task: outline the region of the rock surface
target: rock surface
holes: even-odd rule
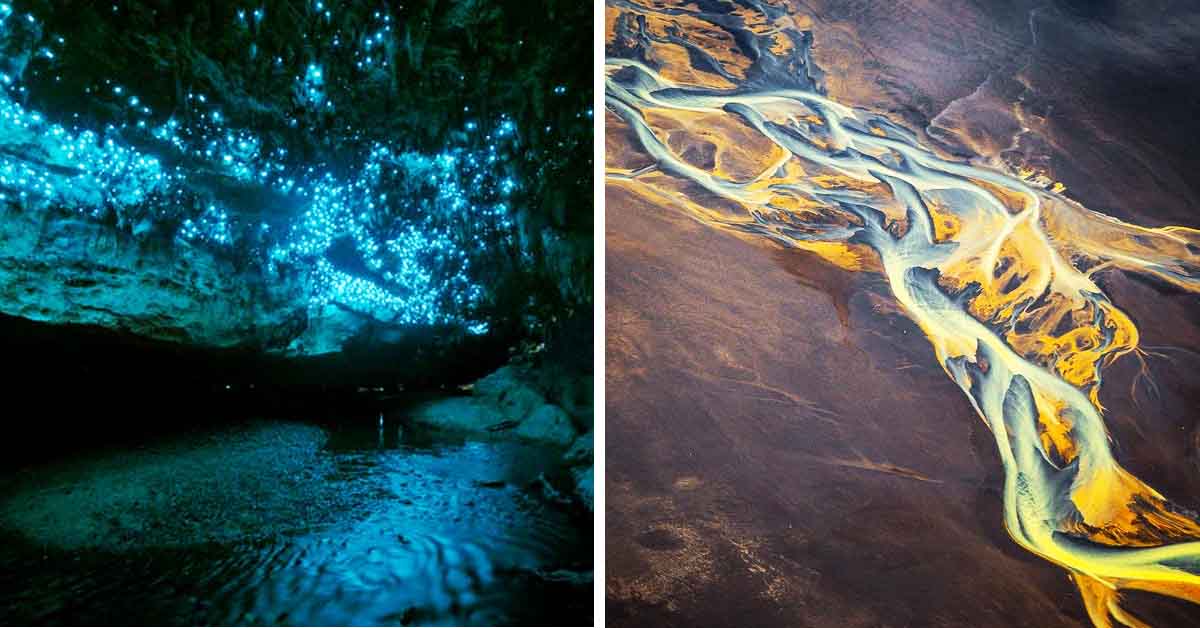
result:
[[[575,485],[575,492],[590,511],[594,509],[594,435],[590,431],[577,437],[563,458],[566,463],[571,466],[571,472]]]
[[[531,412],[521,421],[516,429],[516,434],[526,439],[542,441],[566,447],[576,438],[576,432],[566,412],[559,407],[549,404],[544,404]]]
[[[265,283],[239,272],[233,263],[199,247],[183,246],[163,248],[136,241],[134,237],[71,214],[35,214],[30,212],[0,211],[0,312],[42,322],[94,325],[129,331],[147,337],[217,348],[248,346],[267,351],[283,351],[293,337],[306,329],[306,308],[291,297],[298,287],[287,283]],[[365,322],[326,332],[317,352],[352,337]],[[320,328],[310,332],[321,336]]]
[[[0,28],[0,265],[0,313],[43,322],[92,325],[208,348],[240,347],[275,355],[303,357],[336,353],[416,331],[449,338],[486,332],[511,339],[538,330],[569,311],[591,308],[591,82],[588,47],[559,45],[579,41],[591,8],[555,0],[536,13],[513,1],[471,11],[456,3],[384,7],[353,1],[325,13],[284,0],[262,0],[253,10],[216,0],[179,4],[134,0],[109,9],[40,1],[3,6]],[[478,183],[479,170],[467,175],[467,153],[490,154],[502,157],[483,179],[497,185],[475,185],[458,197],[426,183],[433,156],[464,155],[444,170]],[[376,148],[388,146],[384,166],[409,175],[385,175],[369,198],[336,195],[363,182]],[[347,207],[357,216],[380,204],[368,222],[387,226],[365,235],[337,214]],[[438,222],[442,200],[453,205],[454,226],[413,234],[422,220]],[[446,270],[436,264],[454,249],[491,257]],[[502,215],[503,233],[480,233],[485,220]],[[513,145],[496,146],[499,127]],[[454,246],[434,241],[433,233],[447,234]]]
[[[414,409],[408,418],[419,424],[447,431],[475,434],[487,434],[493,429],[504,424],[505,416],[498,408],[481,400],[469,397],[452,397],[423,404]]]
[[[427,427],[484,439],[517,439],[561,448],[563,467],[571,479],[572,491],[589,510],[593,507],[593,444],[591,406],[575,402],[576,413],[570,413],[561,406],[564,391],[569,399],[590,398],[591,375],[587,374],[570,375],[548,366],[534,367],[510,363],[469,386],[471,395],[433,400],[402,411],[402,418]],[[586,426],[586,432],[581,433],[578,426]]]

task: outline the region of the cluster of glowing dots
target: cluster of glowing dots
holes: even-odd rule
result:
[[[308,107],[317,108],[324,106],[333,107],[333,102],[327,100],[323,88],[325,81],[324,71],[320,66],[315,64],[309,64],[303,77],[297,77],[299,95],[299,100]]]
[[[42,114],[25,109],[0,90],[0,147],[10,147],[0,155],[0,200],[32,208],[65,207],[98,218],[105,217],[111,210],[121,214],[122,209],[148,202],[158,195],[166,193],[179,177],[179,172],[165,169],[157,157],[130,148],[109,137],[103,139],[93,131],[70,129],[48,122]]]
[[[361,35],[355,54],[357,70],[367,71],[377,67],[385,69],[388,65],[388,56],[387,49],[392,31],[391,16],[377,11],[372,14],[376,22],[373,29],[367,29]],[[338,46],[342,45],[341,35],[334,37],[333,45]]]
[[[488,325],[462,317],[481,301],[483,290],[472,278],[471,254],[488,247],[513,242],[510,197],[521,188],[510,169],[518,141],[516,124],[504,115],[487,132],[474,120],[466,122],[467,142],[428,156],[375,142],[364,152],[360,169],[348,178],[336,177],[321,165],[295,165],[285,146],[273,146],[248,130],[231,128],[219,106],[203,93],[187,93],[188,115],[155,120],[154,110],[137,94],[110,79],[85,88],[86,95],[114,104],[124,116],[98,130],[62,126],[19,104],[13,94],[26,92],[17,76],[0,75],[0,207],[34,210],[74,211],[93,220],[116,216],[118,225],[129,227],[141,216],[171,228],[179,245],[207,248],[216,252],[261,251],[267,276],[296,272],[308,278],[308,303],[319,310],[334,305],[397,324],[459,324],[472,333],[485,333]],[[267,223],[245,225],[238,213],[206,192],[206,181],[216,177],[262,188],[300,210],[277,239]],[[297,100],[306,106],[333,108],[323,89],[328,80],[320,64],[311,62],[297,79]],[[328,255],[335,242],[346,238],[361,257],[361,268],[344,269]],[[362,37],[362,50],[385,46],[392,18],[376,12],[377,28]],[[262,22],[266,12],[258,9],[237,13],[239,22]],[[13,7],[0,3],[0,35],[4,34]],[[269,239],[265,247],[238,241],[251,232]],[[55,54],[46,48],[41,57],[52,60]]]
[[[198,218],[185,220],[178,233],[178,237],[189,242],[205,242],[221,246],[229,246],[233,241],[233,236],[230,225],[228,212],[223,208],[211,203]]]
[[[179,156],[184,156],[206,163],[208,168],[243,182],[251,182],[283,189],[295,186],[294,174],[289,176],[289,171],[296,170],[286,166],[287,149],[281,146],[268,149],[257,135],[245,130],[227,128],[221,109],[208,105],[208,99],[204,94],[188,93],[187,99],[192,108],[194,122],[184,125],[173,117],[145,131],[158,142],[167,144]],[[139,125],[138,130],[146,127]]]
[[[519,187],[504,167],[516,142],[513,121],[503,118],[481,149],[451,148],[435,156],[399,151],[378,143],[371,149],[357,179],[345,184],[327,175],[312,183],[308,209],[270,254],[271,266],[304,265],[307,260],[316,260],[310,303],[315,307],[334,304],[397,323],[437,325],[457,322],[454,314],[477,305],[483,290],[471,280],[469,251],[512,241],[511,211],[506,199]],[[330,263],[325,256],[338,239],[351,241],[371,277],[357,276]],[[486,329],[472,324],[469,329]]]

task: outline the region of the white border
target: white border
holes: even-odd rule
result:
[[[593,341],[594,377],[593,409],[594,423],[594,608],[594,626],[604,626],[605,616],[605,543],[604,515],[605,509],[605,333],[605,281],[604,162],[604,88],[603,73],[605,18],[605,4],[603,0],[596,0],[593,18],[593,88],[594,92],[593,123],[594,219],[593,223],[594,267],[593,289],[594,293],[594,337]]]

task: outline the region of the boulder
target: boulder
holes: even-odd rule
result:
[[[563,456],[564,465],[569,466],[576,496],[591,512],[594,508],[594,440],[593,433],[589,432],[580,435],[576,438]]]
[[[533,382],[533,378],[526,369],[513,365],[508,365],[485,377],[476,382],[473,388],[473,395],[496,405],[509,419],[519,421],[530,415],[532,411],[547,403],[542,393]]]
[[[572,443],[563,457],[564,462],[570,465],[592,465],[594,460],[594,441],[593,432],[589,432],[579,435]]]
[[[514,387],[519,385],[527,376],[526,370],[515,365],[509,364],[480,379],[474,383],[472,391],[475,396],[484,397],[498,397]]]
[[[576,494],[582,503],[586,506],[589,511],[594,511],[594,466],[588,466],[586,467],[578,467],[572,470],[572,477],[574,481]]]
[[[409,415],[415,422],[440,429],[481,434],[497,434],[510,431],[518,438],[569,449],[568,456],[564,460],[565,464],[591,465],[593,448],[591,431],[580,437],[574,418],[561,407],[547,402],[533,383],[533,379],[526,368],[508,365],[475,383],[470,397],[456,397],[427,402],[414,409]]]
[[[488,433],[490,428],[506,421],[505,416],[493,405],[481,400],[469,397],[453,397],[429,402],[418,406],[409,414],[409,418],[417,423],[442,430],[475,433]]]
[[[568,388],[563,397],[564,408],[570,413],[575,420],[578,428],[585,431],[593,430],[594,420],[594,408],[593,404],[594,384],[594,377],[590,373],[575,376],[572,380],[572,386]]]
[[[516,427],[516,434],[521,438],[567,447],[575,440],[576,432],[569,416],[565,411],[555,405],[545,404],[535,410]]]

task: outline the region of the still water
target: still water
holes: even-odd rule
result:
[[[512,623],[535,624],[585,624],[591,617],[591,522],[568,506],[552,489],[558,453],[521,443],[437,439],[386,423],[334,428],[297,422],[257,422],[172,436],[152,444],[106,451],[24,468],[0,480],[0,624],[363,624],[430,625]]]

